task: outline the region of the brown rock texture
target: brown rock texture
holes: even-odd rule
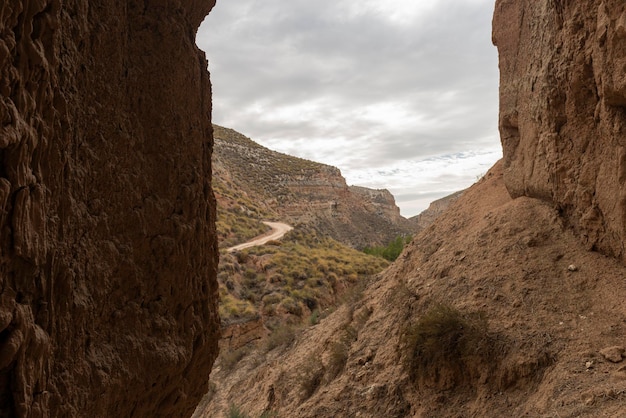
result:
[[[239,323],[232,324],[225,326],[222,330],[220,345],[221,350],[235,350],[252,342],[267,336],[268,331],[265,327],[262,318],[258,317],[255,319]]]
[[[626,260],[624,244],[626,236],[626,3],[620,0],[579,0],[567,1],[545,0],[497,0],[493,24],[493,41],[498,48],[500,59],[500,128],[505,164],[505,183],[512,196],[529,196],[549,201],[557,208],[587,247]]]
[[[217,312],[215,206],[210,184],[212,139],[210,84],[204,56],[195,46],[195,31],[215,1],[185,0],[153,0],[144,3],[107,0],[10,0],[0,6],[0,416],[32,417],[59,416],[104,417],[189,416],[206,388],[207,377],[217,352],[219,330]]]

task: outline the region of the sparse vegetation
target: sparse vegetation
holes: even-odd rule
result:
[[[242,359],[250,352],[251,348],[247,345],[234,350],[222,350],[219,355],[220,365],[224,370],[232,370],[237,363]]]
[[[228,417],[229,418],[249,418],[248,414],[243,413],[239,407],[233,404],[231,404],[229,408]]]
[[[338,341],[334,341],[331,345],[329,352],[328,361],[328,374],[327,379],[330,381],[339,375],[344,369],[347,361],[350,348],[350,342],[345,338],[343,338]]]
[[[409,235],[405,236],[398,236],[388,244],[386,246],[372,247],[366,247],[362,250],[367,254],[376,256],[381,257],[389,261],[394,261],[399,256],[406,245],[411,242],[412,236]]]
[[[230,418],[250,418],[250,415],[249,415],[245,413],[237,406],[233,404],[232,403],[229,407],[229,411],[227,417]],[[261,418],[273,418],[277,416],[276,412],[270,411],[266,411],[268,412],[264,412],[258,417]]]
[[[361,252],[345,246],[330,238],[318,235],[313,229],[300,226],[285,236],[281,246],[269,245],[247,249],[233,254],[222,253],[219,268],[220,294],[221,298],[220,313],[223,323],[227,324],[263,315],[271,324],[270,318],[288,316],[300,322],[316,311],[320,312],[342,301],[343,296],[358,283],[363,282],[366,278],[379,272],[388,265],[387,261]]]
[[[294,325],[284,324],[273,330],[271,334],[266,338],[265,343],[265,350],[270,351],[280,346],[287,346],[291,344],[295,339],[296,335],[296,329]]]
[[[223,180],[216,177],[213,184],[214,191],[219,201],[220,201],[216,224],[219,244],[221,248],[227,248],[246,241],[264,233],[269,230],[268,226],[262,223],[261,219],[267,218],[269,213],[260,208],[252,199],[231,185],[225,184]]]

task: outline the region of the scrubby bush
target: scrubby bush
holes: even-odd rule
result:
[[[313,355],[302,366],[298,378],[301,391],[301,398],[303,401],[311,397],[319,387],[321,385],[325,372],[324,368],[319,358]]]
[[[277,347],[290,345],[295,339],[296,335],[296,329],[290,325],[284,324],[276,328],[272,332],[265,341],[265,350],[270,351]]]
[[[347,362],[350,346],[349,342],[345,338],[338,341],[334,341],[331,345],[328,357],[328,375],[327,377],[329,381],[333,380],[336,377],[343,371]]]
[[[227,417],[230,418],[249,418],[249,416],[240,410],[240,408],[233,404],[231,404],[229,408],[229,411]]]
[[[464,314],[457,310],[445,304],[438,304],[429,310],[417,321],[406,328],[404,336],[404,345],[406,349],[406,367],[413,382],[429,381],[434,382],[442,387],[449,388],[472,376],[482,363],[487,363],[494,352],[493,340],[489,333],[485,316],[481,313]]]
[[[379,272],[387,266],[388,262],[382,258],[371,256],[343,245],[306,227],[298,227],[283,238],[281,246],[259,246],[232,253],[223,253],[220,260],[218,279],[220,283],[220,313],[223,323],[229,323],[254,317],[253,312],[263,314],[266,320],[273,316],[288,313],[287,321],[299,319],[306,320],[309,314],[316,309],[322,311],[340,302],[343,294],[354,285]],[[236,299],[240,299],[244,303],[236,303]]]
[[[247,355],[249,354],[250,350],[249,346],[244,346],[234,350],[225,350],[220,353],[219,359],[219,363],[222,369],[227,370],[232,370],[237,363]]]

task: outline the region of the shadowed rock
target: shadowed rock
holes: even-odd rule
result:
[[[210,184],[212,139],[210,85],[205,58],[195,45],[195,30],[215,2],[195,0],[158,0],[147,2],[117,2],[109,0],[11,0],[0,5],[0,284],[0,415],[24,417],[59,416],[189,416],[206,387],[207,377],[217,352],[218,333],[216,272],[215,207]]]

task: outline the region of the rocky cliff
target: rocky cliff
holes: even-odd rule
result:
[[[545,0],[537,1],[497,0],[493,28],[493,40],[498,48],[500,59],[500,127],[505,163],[505,179],[508,191],[515,197],[526,196],[540,198],[556,206],[587,247],[626,260],[625,243],[626,237],[626,4],[620,0],[568,1]]]
[[[385,190],[374,190],[362,187],[348,186],[339,169],[331,166],[279,153],[268,149],[231,129],[215,126],[215,151],[214,158],[216,182],[229,183],[228,188],[235,188],[255,200],[257,205],[264,209],[274,212],[281,220],[295,224],[301,223],[315,226],[318,230],[348,245],[358,248],[376,245],[385,245],[397,236],[414,232],[413,223],[402,217],[391,193]]]
[[[206,388],[206,378],[216,355],[218,335],[216,270],[215,209],[211,189],[211,108],[210,85],[203,54],[195,46],[195,31],[215,1],[185,0],[156,0],[145,3],[102,0],[13,0],[0,4],[0,283],[0,415],[23,417],[64,416],[188,416]]]
[[[217,386],[205,403],[204,416],[213,416],[233,404],[253,414],[276,411],[280,416],[300,417],[371,416],[401,417],[464,416],[497,417],[505,416],[566,417],[626,416],[626,327],[625,238],[626,206],[624,132],[626,117],[626,3],[619,1],[497,0],[495,9],[493,38],[501,56],[500,129],[505,158],[414,239],[397,261],[370,283],[358,301],[350,302],[279,349],[255,351],[242,360],[234,374],[216,366]]]
[[[448,208],[452,204],[458,200],[462,195],[464,191],[462,190],[434,201],[430,203],[428,208],[419,214],[409,219],[414,222],[415,222],[417,231],[421,231],[434,223],[438,217],[440,217]]]

